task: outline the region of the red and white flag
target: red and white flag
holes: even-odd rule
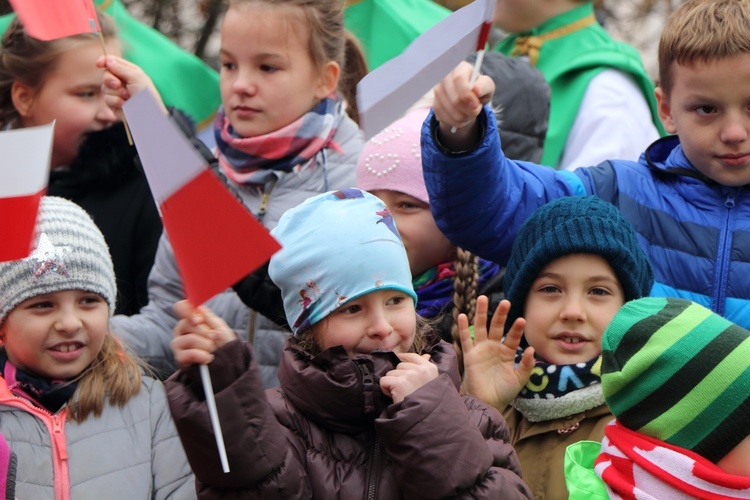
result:
[[[141,91],[130,98],[123,107],[153,196],[160,210],[165,229],[170,239],[183,280],[186,297],[194,306],[198,306],[241,279],[265,262],[280,248],[279,244],[236,197],[208,167],[206,162],[179,129],[167,116],[150,91]]]
[[[20,19],[28,34],[35,38],[42,40],[51,40],[83,33],[97,33],[101,30],[92,0],[9,0],[12,7]]]
[[[476,0],[442,20],[418,37],[398,56],[388,61],[364,77],[357,86],[357,99],[361,125],[368,140],[401,116],[413,104],[474,51],[483,50],[487,42],[494,14],[496,0]]]
[[[47,125],[11,130],[0,132],[0,156],[3,160],[0,169],[0,250],[0,261],[8,261],[22,259],[30,254],[35,236],[34,232],[40,200],[47,188],[53,140],[54,122]]]

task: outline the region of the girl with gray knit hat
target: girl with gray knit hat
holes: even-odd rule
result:
[[[168,412],[162,383],[142,375],[140,365],[109,331],[109,320],[115,305],[116,287],[112,261],[103,236],[87,213],[77,205],[62,198],[42,197],[34,247],[28,258],[0,264],[0,430],[18,457],[16,493],[19,498],[98,498],[119,499],[194,498],[193,477]]]
[[[652,268],[638,243],[634,229],[614,206],[596,197],[562,197],[538,209],[522,226],[515,241],[504,279],[505,299],[498,307],[487,329],[487,299],[479,297],[472,340],[466,317],[459,317],[459,329],[465,364],[464,386],[467,391],[502,411],[511,431],[511,440],[519,456],[524,479],[537,499],[567,499],[563,463],[566,446],[581,440],[602,440],[604,426],[613,418],[601,390],[601,341],[604,330],[625,302],[648,295],[653,284]]]

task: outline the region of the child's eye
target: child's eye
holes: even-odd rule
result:
[[[42,301],[38,302],[32,303],[27,306],[31,309],[44,309],[53,307],[53,305],[51,301]]]
[[[412,203],[408,202],[402,202],[398,204],[398,208],[404,210],[415,210],[419,208],[418,206]]]
[[[221,65],[222,69],[231,70],[229,71],[236,69],[236,65],[232,62],[224,61],[226,62],[222,62]]]
[[[554,285],[546,285],[539,288],[538,289],[539,292],[547,294],[552,294],[560,292],[560,288]]]
[[[278,70],[278,68],[277,67],[265,64],[264,64],[260,66],[261,71],[265,72],[272,73]]]
[[[97,295],[89,295],[91,296],[86,296],[81,298],[81,303],[84,304],[97,304],[102,302],[103,298]]]
[[[391,298],[387,301],[387,305],[398,305],[402,303],[406,298],[406,297],[402,295],[398,295]]]
[[[590,293],[594,295],[600,296],[604,296],[611,295],[610,291],[604,288],[597,287],[590,290]]]
[[[344,314],[354,314],[360,311],[361,310],[361,306],[354,304],[342,308],[338,310],[339,313]]]
[[[716,108],[712,106],[708,105],[702,105],[695,108],[695,110],[699,116],[704,116],[709,115],[714,113],[716,112]]]

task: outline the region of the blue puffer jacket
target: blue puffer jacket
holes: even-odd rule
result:
[[[435,140],[436,122],[430,113],[422,130],[422,150],[425,180],[430,197],[430,206],[439,227],[453,243],[487,259],[503,265],[507,262],[513,241],[520,226],[536,208],[560,196],[593,194],[613,203],[635,227],[641,245],[652,263],[655,279],[651,295],[687,298],[699,303],[745,328],[750,328],[750,202],[747,187],[726,187],[709,180],[694,168],[686,157],[677,137],[663,138],[652,144],[637,162],[615,160],[571,172],[554,170],[540,165],[509,160],[502,153],[494,119],[487,108],[479,119],[485,135],[477,148],[463,153],[449,153]]]

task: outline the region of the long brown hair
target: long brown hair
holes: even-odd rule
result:
[[[103,410],[105,402],[108,397],[110,405],[122,407],[134,396],[140,392],[142,377],[142,370],[148,370],[144,362],[128,352],[121,342],[110,333],[106,335],[101,349],[90,365],[75,379],[79,384],[68,405],[68,415],[71,420],[80,423],[91,415],[100,416]]]

